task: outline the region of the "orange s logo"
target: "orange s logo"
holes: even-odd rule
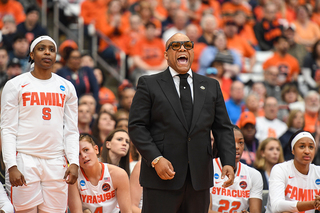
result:
[[[45,107],[45,109],[44,107],[42,111],[43,115],[42,118],[45,120],[50,120],[51,118],[51,109],[49,107]]]

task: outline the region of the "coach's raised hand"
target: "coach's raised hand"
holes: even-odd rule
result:
[[[10,182],[13,187],[21,186],[25,185],[26,186],[27,184],[25,179],[23,175],[17,168],[17,166],[13,166],[8,170],[9,172],[9,178]]]
[[[65,173],[64,179],[65,179],[67,184],[74,184],[76,181],[78,177],[78,165],[74,164],[71,164],[68,168]]]

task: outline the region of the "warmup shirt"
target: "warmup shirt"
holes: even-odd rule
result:
[[[235,172],[235,177],[233,185],[226,188],[222,187],[223,183],[227,180],[227,176],[225,179],[221,179],[222,170],[222,166],[219,158],[213,159],[215,175],[214,173],[214,186],[210,190],[212,206],[211,210],[226,213],[240,212],[249,208],[249,198],[257,198],[262,200],[263,183],[261,175],[258,171],[240,162],[237,163],[237,169]]]
[[[116,192],[113,186],[112,179],[109,172],[107,164],[101,163],[102,167],[102,173],[99,181],[96,186],[92,185],[82,169],[79,169],[79,176],[77,181],[77,185],[79,190],[82,204],[82,210],[90,209],[92,213],[118,213],[119,209],[117,206],[117,201]]]
[[[46,80],[42,80],[35,78],[30,72],[20,75],[8,81],[4,87],[2,92],[1,107],[1,134],[3,150],[7,150],[3,154],[3,158],[7,169],[17,164],[16,159],[16,153],[19,152],[36,157],[46,159],[54,159],[66,155],[69,163],[79,165],[79,135],[77,125],[77,119],[78,115],[77,108],[77,96],[73,85],[68,81],[53,73],[50,79]]]
[[[289,212],[298,212],[297,205],[297,201],[311,201],[315,199],[315,196],[320,194],[320,167],[313,164],[309,164],[309,171],[307,175],[302,174],[295,168],[293,159],[276,165],[272,168],[269,180],[269,193],[266,213]],[[315,212],[315,210],[308,210],[310,211],[305,211],[305,213]]]

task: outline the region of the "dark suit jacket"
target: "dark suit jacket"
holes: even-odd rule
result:
[[[193,90],[194,98],[193,115],[191,127],[189,132],[180,100],[171,75],[169,69],[165,71],[154,75],[141,77],[138,82],[137,91],[133,99],[130,111],[129,122],[129,133],[131,139],[143,158],[141,166],[140,182],[143,187],[167,190],[173,190],[180,189],[185,182],[189,164],[191,178],[193,186],[195,190],[202,190],[210,188],[213,184],[213,171],[212,152],[210,136],[210,130],[212,130],[222,163],[224,165],[235,165],[235,146],[234,135],[220,88],[219,83],[215,80],[193,73]],[[162,155],[172,163],[176,174],[172,180],[162,180],[151,166],[151,162],[157,157]]]

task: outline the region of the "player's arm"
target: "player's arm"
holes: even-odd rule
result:
[[[263,182],[261,174],[257,170],[253,169],[252,168],[249,172],[249,174],[252,180],[253,180],[252,187],[250,190],[249,205],[250,213],[260,213],[262,208],[262,198],[263,186]]]
[[[129,183],[129,179],[127,173],[122,169],[116,166],[108,164],[108,168],[112,179],[113,185],[116,191],[116,194],[118,203],[121,213],[132,213],[131,206],[130,190]]]
[[[271,206],[271,211],[274,212],[282,212],[286,211],[295,212],[301,212],[300,208],[298,211],[297,206],[298,201],[291,201],[285,200],[286,178],[287,175],[280,166],[280,164],[276,165],[272,168],[269,180],[269,199]]]
[[[250,213],[260,213],[262,208],[262,200],[258,198],[250,198],[249,201],[249,205]]]
[[[63,130],[65,146],[65,152],[70,165],[65,173],[65,177],[68,184],[72,184],[76,182],[78,176],[79,156],[79,134],[77,125],[78,123],[78,100],[74,86],[68,82],[68,89],[70,90],[65,103],[64,118],[64,130]]]
[[[22,173],[18,170],[17,166],[16,157],[16,145],[18,132],[19,114],[19,95],[18,97],[19,92],[16,85],[13,84],[12,81],[8,81],[5,85],[2,92],[1,99],[1,136],[3,159],[5,165],[8,170],[9,174],[9,179],[12,186],[19,186],[26,185],[26,182]]]
[[[73,184],[70,184],[68,188],[68,200],[69,208],[71,213],[82,213],[82,205],[79,190],[77,184],[77,183]]]
[[[135,166],[131,174],[130,179],[130,189],[132,208],[132,212],[135,213],[141,213],[141,208],[140,210],[139,205],[141,198],[142,192],[142,188],[139,182],[139,179],[141,162],[140,160]]]

